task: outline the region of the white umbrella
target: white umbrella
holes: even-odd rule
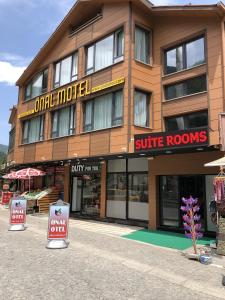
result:
[[[204,164],[205,167],[213,167],[217,166],[220,167],[224,167],[225,165],[225,156],[221,158],[208,163]]]

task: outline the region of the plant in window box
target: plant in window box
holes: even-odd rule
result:
[[[199,256],[197,252],[197,240],[198,238],[202,238],[203,235],[201,231],[201,225],[200,220],[201,216],[198,213],[200,209],[199,205],[198,204],[198,199],[191,196],[188,198],[182,198],[182,201],[184,205],[181,206],[181,210],[185,213],[183,216],[183,223],[186,237],[192,239],[193,246],[194,250],[194,254],[189,255],[189,258],[199,258]]]

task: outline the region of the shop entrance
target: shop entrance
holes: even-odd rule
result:
[[[183,228],[182,221],[182,213],[180,207],[182,203],[181,198],[191,196],[198,199],[200,207],[200,211],[202,222],[202,228],[204,231],[208,231],[209,223],[207,227],[207,223],[209,222],[206,212],[207,208],[207,201],[209,201],[209,195],[206,195],[206,176],[202,175],[192,175],[176,176],[171,175],[167,176],[160,176],[159,184],[160,186],[160,226],[181,229]]]
[[[90,175],[84,175],[76,176],[72,177],[72,203],[71,208],[72,212],[78,213],[84,215],[94,215],[98,216],[100,212],[100,201],[101,189],[100,174],[92,174]]]

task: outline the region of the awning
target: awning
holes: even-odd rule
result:
[[[205,167],[213,167],[218,166],[220,167],[225,166],[225,156],[221,158],[208,163],[204,164]]]

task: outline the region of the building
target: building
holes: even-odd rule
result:
[[[224,42],[225,34],[224,27],[225,7],[221,2],[216,5],[154,6],[147,0],[78,0],[65,18],[22,75],[17,82],[19,93],[17,108],[13,110],[10,119],[12,126],[10,134],[12,141],[8,158],[15,168],[30,166],[41,167],[48,175],[33,181],[34,187],[55,186],[64,193],[64,200],[71,203],[71,213],[134,223],[142,223],[151,228],[163,228],[179,230],[181,226],[180,200],[182,196],[192,195],[199,198],[205,232],[213,232],[215,228],[210,219],[209,204],[213,197],[212,179],[218,170],[214,168],[205,168],[204,163],[221,157],[218,123],[218,115],[224,111]]]

